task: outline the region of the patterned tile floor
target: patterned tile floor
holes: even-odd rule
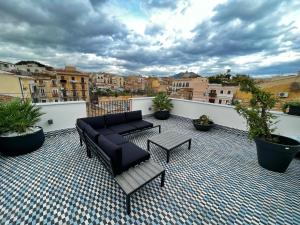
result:
[[[124,195],[96,158],[88,159],[84,147],[80,147],[77,133],[74,131],[57,134],[47,137],[44,146],[34,153],[13,158],[5,158],[0,156],[0,173],[1,177],[0,190],[0,224],[155,224],[300,224],[300,160],[294,159],[286,173],[281,174],[268,171],[258,166],[255,147],[253,143],[248,141],[246,136],[241,133],[227,129],[218,128],[206,133],[196,131],[187,119],[173,117],[166,121],[158,121],[151,118],[146,118],[157,124],[162,124],[162,131],[173,130],[192,136],[192,150],[187,150],[187,144],[180,147],[171,155],[170,163],[166,165],[166,154],[157,147],[151,145],[151,157],[167,169],[165,188],[160,188],[158,179],[148,185],[132,197],[132,212],[130,216],[126,215]],[[128,136],[129,139],[146,150],[146,138],[158,132],[154,130]]]

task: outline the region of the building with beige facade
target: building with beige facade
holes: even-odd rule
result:
[[[14,98],[31,99],[32,94],[34,86],[34,79],[28,76],[24,76],[18,75],[5,71],[0,70],[0,100],[8,100]]]
[[[115,89],[124,88],[125,83],[124,81],[124,77],[113,74],[105,73],[95,73],[97,74],[92,74],[91,77],[92,82],[96,88],[111,89]]]
[[[172,88],[171,96],[174,97],[198,101],[206,101],[206,95],[205,97],[208,87],[208,78],[197,77],[195,78],[184,78],[173,80],[171,90]]]
[[[70,66],[65,66],[65,68],[63,69],[56,69],[54,70],[56,74],[56,83],[52,85],[56,85],[58,88],[59,93],[59,98],[63,101],[71,101],[82,100],[89,101],[89,75],[86,73],[81,72],[77,70],[76,71],[76,67]]]

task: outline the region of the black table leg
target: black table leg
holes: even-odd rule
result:
[[[159,127],[159,133],[161,133],[161,125],[157,126]]]
[[[86,149],[88,158],[92,158],[91,153],[91,152],[87,146]]]
[[[189,143],[188,149],[191,149],[191,140],[190,138]]]
[[[165,177],[165,171],[164,171],[161,176],[161,187],[164,187]]]
[[[169,163],[170,153],[171,152],[167,150],[167,163]]]
[[[127,214],[130,214],[131,210],[130,201],[130,195],[126,195],[126,206]]]
[[[150,149],[150,140],[147,140],[147,150],[149,153]]]

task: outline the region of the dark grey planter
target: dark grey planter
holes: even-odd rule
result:
[[[154,117],[157,119],[161,120],[165,120],[169,118],[170,116],[170,112],[168,111],[158,111],[154,113]]]
[[[258,161],[259,165],[266,169],[276,172],[280,172],[281,173],[285,172],[288,167],[290,163],[296,155],[300,150],[300,143],[297,141],[287,137],[277,135],[273,135],[279,138],[279,143],[275,143],[264,140],[266,139],[260,138],[256,138],[255,141],[257,147],[257,151]]]
[[[4,155],[9,156],[16,156],[29,153],[34,151],[38,149],[43,145],[45,138],[45,136],[42,128],[40,126],[40,130],[37,131],[33,133],[20,136],[4,137],[0,137],[0,144],[1,148],[0,152]]]
[[[295,115],[300,116],[300,106],[289,106],[289,109],[288,114],[293,115]]]
[[[209,124],[205,125],[203,125],[199,124],[198,119],[194,119],[193,122],[194,127],[198,130],[201,131],[209,131],[213,126],[214,128],[214,123],[211,121],[209,121]]]

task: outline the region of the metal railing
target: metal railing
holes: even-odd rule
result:
[[[110,114],[125,112],[131,111],[131,100],[103,100],[105,101],[100,101],[96,104],[92,103],[87,103],[87,115],[90,117],[99,116],[103,115]]]

